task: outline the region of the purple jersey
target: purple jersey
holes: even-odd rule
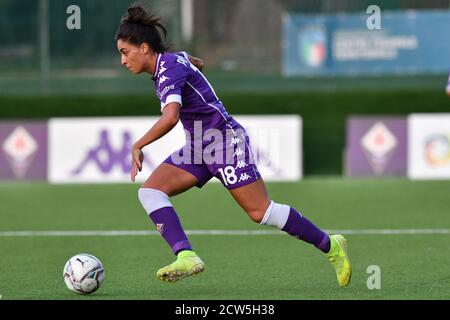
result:
[[[198,182],[197,186],[201,187],[214,176],[218,178],[226,188],[232,189],[247,185],[257,180],[261,177],[254,162],[249,139],[243,127],[228,114],[209,83],[202,73],[193,65],[189,61],[186,52],[158,54],[155,74],[152,78],[155,82],[157,95],[161,102],[161,110],[170,103],[176,102],[180,104],[180,119],[186,132],[186,145],[169,156],[164,162],[175,166],[189,172],[197,178]],[[221,137],[208,137],[207,131],[219,133]],[[197,138],[201,138],[200,146],[195,142]]]
[[[227,129],[227,124],[231,124],[235,121],[227,112],[215,93],[212,87],[204,76],[194,65],[190,63],[187,55],[184,51],[179,53],[169,53],[159,54],[157,60],[157,66],[153,79],[155,83],[157,95],[161,102],[161,112],[168,103],[176,102],[181,104],[180,113],[180,119],[185,129],[191,133],[194,133],[194,121],[201,121],[203,131],[213,128],[218,129]]]

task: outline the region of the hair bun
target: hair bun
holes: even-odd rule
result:
[[[140,6],[134,6],[127,9],[128,14],[123,18],[124,22],[139,23],[145,23],[146,21],[147,15],[144,9]]]
[[[126,39],[130,42],[130,39],[136,37],[140,39],[131,41],[133,44],[140,44],[146,41],[154,46],[153,49],[157,50],[157,52],[165,52],[168,48],[161,39],[162,36],[167,37],[167,30],[163,25],[159,16],[153,15],[145,2],[138,1],[138,2],[131,5],[121,19],[120,28],[126,28],[126,32],[122,30],[116,34],[117,39]],[[147,40],[153,37],[157,37],[159,43],[155,44],[153,41]]]

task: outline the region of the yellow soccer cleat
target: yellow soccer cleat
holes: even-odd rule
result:
[[[352,270],[347,251],[347,241],[343,235],[338,234],[336,235],[330,235],[330,251],[327,255],[328,259],[335,269],[338,282],[339,286],[344,287],[348,286],[352,274]]]
[[[178,254],[176,261],[169,265],[158,270],[157,272],[157,276],[160,280],[170,282],[175,282],[185,277],[198,274],[205,270],[205,266],[203,262],[197,255],[194,251],[184,250]]]

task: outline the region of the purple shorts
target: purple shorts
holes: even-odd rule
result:
[[[201,188],[205,184],[213,177],[218,178],[226,188],[230,190],[247,185],[256,181],[262,177],[257,168],[251,148],[249,138],[244,129],[237,122],[232,125],[228,125],[228,129],[220,130],[214,129],[208,130],[199,137],[191,139],[187,137],[185,146],[171,154],[164,162],[173,165],[190,173],[196,177],[198,181],[197,187]]]

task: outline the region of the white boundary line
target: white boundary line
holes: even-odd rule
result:
[[[55,231],[0,231],[0,237],[62,237],[95,236],[147,236],[160,235],[158,231],[138,230],[107,230],[103,231],[99,230],[77,230],[59,231],[53,230]],[[413,235],[436,234],[450,234],[450,229],[351,229],[347,230],[323,230],[330,234],[359,235]],[[280,235],[285,234],[278,230],[186,230],[186,235],[222,235],[243,236],[266,235]]]

